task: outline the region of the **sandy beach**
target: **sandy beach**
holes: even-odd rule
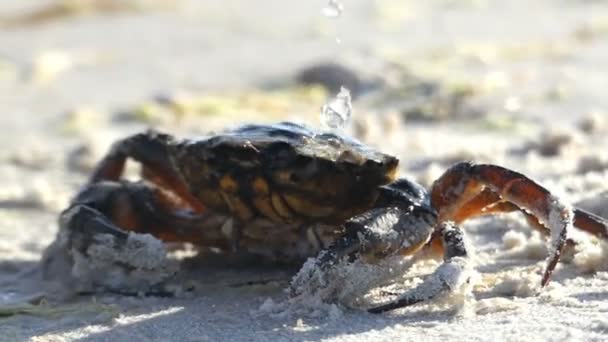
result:
[[[114,1],[4,0],[0,6],[0,142],[4,148],[0,152],[0,341],[13,341],[535,341],[605,341],[608,337],[608,243],[584,233],[571,232],[578,245],[567,250],[547,287],[539,286],[550,244],[517,213],[472,219],[462,225],[473,256],[469,291],[375,316],[365,311],[370,305],[394,298],[386,293],[406,291],[436,269],[441,260],[390,259],[377,267],[356,265],[344,272],[349,276],[339,297],[324,301],[316,297],[294,302],[284,292],[299,265],[279,266],[244,258],[198,255],[192,246],[167,246],[179,268],[173,296],[126,296],[109,293],[70,294],[72,278],[60,271],[44,280],[38,261],[58,232],[57,216],[82,186],[94,167],[115,140],[152,127],[179,136],[196,137],[247,122],[297,121],[319,128],[321,108],[334,94],[320,86],[306,86],[297,81],[300,71],[320,63],[337,63],[349,67],[362,83],[353,103],[353,117],[343,132],[400,159],[399,173],[427,187],[451,165],[462,160],[498,164],[530,176],[564,201],[608,219],[608,42],[608,3],[601,1],[464,1],[343,0],[340,16],[327,11],[328,1],[230,0],[220,2],[147,0]],[[380,277],[388,269],[398,270],[389,285],[354,294],[349,292],[351,285]],[[127,178],[138,178],[137,165],[128,165]]]

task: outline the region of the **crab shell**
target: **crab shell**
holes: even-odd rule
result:
[[[221,134],[198,140],[185,140],[173,144],[174,167],[179,171],[192,194],[212,211],[229,214],[244,222],[256,217],[262,216],[276,223],[318,222],[328,224],[339,224],[355,215],[370,209],[378,197],[378,187],[393,181],[398,165],[398,158],[377,151],[353,139],[326,132],[320,133],[294,123],[280,123],[273,125],[246,125]]]

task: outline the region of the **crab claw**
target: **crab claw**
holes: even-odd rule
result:
[[[326,275],[329,268],[336,264],[343,258],[352,258],[361,246],[359,238],[356,234],[349,234],[336,241],[329,250],[321,251],[316,258],[309,258],[292,280],[288,290],[290,298],[296,297],[309,290],[313,290],[321,288],[327,285]]]
[[[334,267],[344,260],[350,262],[358,258],[367,263],[375,263],[391,255],[401,254],[409,256],[424,246],[430,237],[436,222],[436,213],[428,207],[416,205],[408,200],[406,205],[397,205],[372,209],[351,219],[345,224],[346,234],[326,250],[321,252],[316,258],[308,260],[294,278],[290,286],[290,295],[294,297],[306,292],[313,292],[340,286],[332,281],[331,273]]]
[[[459,288],[464,284],[469,281],[469,260],[461,230],[459,229],[450,222],[446,222],[439,225],[437,229],[445,246],[444,261],[431,275],[426,278],[422,284],[404,294],[394,301],[367,310],[371,313],[380,313],[400,308],[435,298],[443,294],[450,293]]]

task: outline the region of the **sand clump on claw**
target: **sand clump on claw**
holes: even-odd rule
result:
[[[137,288],[157,284],[175,272],[175,269],[167,259],[165,249],[161,241],[147,234],[130,233],[125,245],[118,253],[115,247],[117,242],[111,235],[104,235],[99,238],[100,244],[91,245],[87,251],[87,256],[75,252],[75,264],[72,273],[79,278],[91,277],[97,281],[95,273],[102,271],[104,275],[103,284],[115,288]],[[120,262],[128,264],[133,269],[128,271],[115,268],[115,264]]]
[[[116,240],[114,236],[103,234],[95,237],[95,241],[84,252],[69,248],[67,244],[68,238],[65,233],[61,232],[57,239],[45,252],[43,259],[45,270],[45,277],[52,281],[68,282],[66,288],[78,292],[94,291],[98,289],[107,289],[130,292],[146,291],[151,287],[162,282],[176,273],[178,269],[177,261],[167,258],[165,247],[161,241],[148,234],[141,234],[130,232],[126,241],[122,243]],[[68,277],[57,279],[53,276],[67,274]]]
[[[341,317],[345,308],[363,309],[379,299],[369,295],[371,289],[380,287],[404,273],[412,264],[411,259],[399,256],[387,258],[376,264],[368,264],[359,260],[351,263],[344,261],[337,262],[330,270],[321,270],[318,266],[315,258],[309,258],[298,274],[310,274],[309,281],[297,284],[298,295],[276,303],[273,299],[267,299],[258,309],[258,314],[268,314],[281,317],[290,316],[321,317],[335,319]]]
[[[282,301],[266,299],[255,314],[265,314],[281,317],[302,317],[338,319],[342,317],[344,309],[366,310],[395,299],[394,295],[401,295],[413,291],[418,295],[425,297],[425,291],[435,293],[433,285],[441,286],[440,281],[457,276],[459,281],[452,281],[456,285],[451,291],[416,306],[434,309],[447,307],[458,313],[466,313],[474,301],[471,293],[471,286],[476,280],[475,272],[472,272],[470,262],[457,257],[450,262],[440,264],[439,260],[430,259],[420,260],[414,257],[393,256],[381,261],[377,264],[369,264],[359,261],[350,263],[342,261],[334,265],[332,269],[324,272],[318,268],[313,258],[309,259],[299,272],[312,273],[311,281],[299,285],[299,295]],[[437,283],[423,281],[426,276]],[[417,287],[424,282],[427,286]]]

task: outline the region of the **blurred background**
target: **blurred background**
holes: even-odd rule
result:
[[[345,132],[396,156],[402,160],[402,173],[428,185],[452,163],[465,159],[494,162],[526,172],[575,199],[605,190],[608,98],[608,1],[543,0],[535,1],[451,0],[417,1],[395,0],[292,1],[276,0],[226,0],[222,1],[170,0],[3,0],[0,5],[0,144],[0,202],[4,223],[0,228],[0,252],[35,259],[57,230],[53,219],[83,182],[88,173],[114,140],[149,127],[186,136],[197,136],[245,121],[270,122],[295,119],[319,128],[321,108],[345,84],[353,96],[353,116]],[[14,231],[33,229],[42,233],[36,242],[24,233],[22,244]],[[37,213],[25,218],[24,211]]]

